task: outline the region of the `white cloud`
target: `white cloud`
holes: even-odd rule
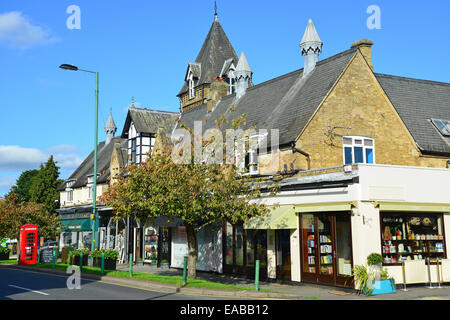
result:
[[[50,30],[42,26],[34,25],[31,23],[27,17],[23,16],[22,12],[16,11],[9,12],[0,14],[0,42],[5,42],[14,47],[18,47],[24,49],[35,45],[42,44],[52,43],[58,40],[58,39],[52,36]]]
[[[78,151],[78,147],[74,145],[64,144],[62,145],[54,146],[49,148],[44,151],[47,153],[73,153]]]
[[[57,165],[63,169],[74,169],[80,165],[83,160],[78,154],[72,152],[76,150],[76,146],[64,145],[49,148],[43,151],[32,148],[25,148],[18,146],[0,146],[0,171],[21,171],[40,168],[40,164],[45,163],[52,153],[56,162],[57,160]]]
[[[16,178],[12,176],[7,176],[5,177],[0,177],[0,189],[5,189],[9,190],[15,183],[16,182]]]

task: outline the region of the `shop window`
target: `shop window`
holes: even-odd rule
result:
[[[374,140],[370,138],[362,137],[343,137],[343,155],[345,164],[362,163],[366,163],[371,164],[375,163],[374,152]]]
[[[401,214],[381,213],[381,220],[382,244],[382,253],[385,265],[399,264],[404,260],[421,260],[429,258],[431,263],[435,263],[438,259],[446,259],[442,214]]]

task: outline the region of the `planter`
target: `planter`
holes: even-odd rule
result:
[[[365,288],[364,289],[363,293],[365,294],[367,291],[367,289],[372,289],[371,294],[372,295],[395,293],[396,291],[395,281],[393,280],[377,280],[379,281],[375,281],[370,285]]]
[[[79,266],[80,264],[80,256],[76,255],[78,256],[73,256],[73,265],[75,265]],[[83,258],[82,264],[83,266],[87,266],[88,264],[88,260],[89,256],[88,255],[84,255]]]
[[[137,261],[136,264],[138,266],[143,266],[143,261]]]
[[[105,259],[104,264],[104,269],[107,270],[116,270],[116,260],[114,259]],[[101,268],[101,264],[102,260],[101,258],[94,258],[93,261],[93,266],[99,268]]]
[[[9,260],[9,258],[10,254],[8,253],[0,253],[0,260]]]
[[[169,269],[169,263],[161,263],[160,265],[160,269],[167,270]]]

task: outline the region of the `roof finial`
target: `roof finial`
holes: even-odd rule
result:
[[[218,17],[217,10],[217,2],[215,1],[214,3],[215,15],[214,14],[215,18],[214,18],[216,22],[218,20],[217,15]]]

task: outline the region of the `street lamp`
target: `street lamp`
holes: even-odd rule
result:
[[[91,251],[95,251],[95,243],[99,233],[95,231],[99,229],[98,228],[99,221],[96,206],[96,202],[97,180],[97,159],[98,137],[98,106],[99,84],[99,73],[94,71],[84,70],[72,65],[66,64],[62,64],[60,67],[61,69],[75,71],[81,71],[95,74],[96,78],[96,82],[95,97],[96,101],[95,104],[95,130],[94,153],[94,164],[93,187],[93,217],[91,214],[91,220],[94,220],[92,227]]]

